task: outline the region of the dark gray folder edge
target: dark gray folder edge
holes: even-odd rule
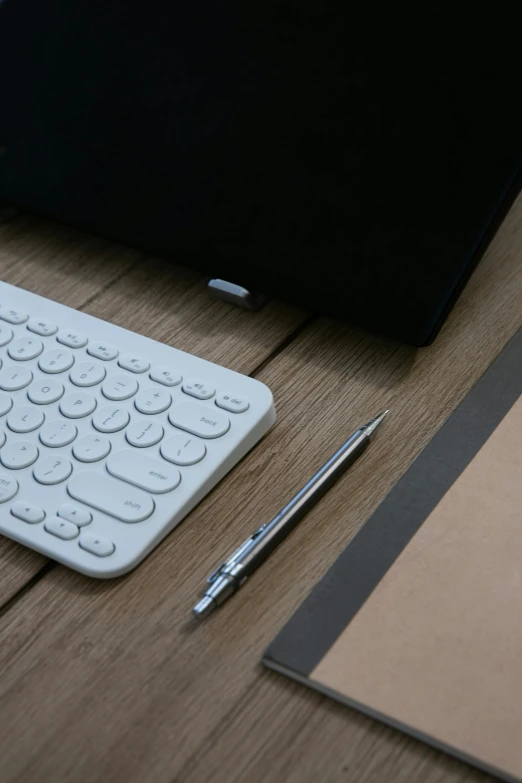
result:
[[[278,668],[293,676],[308,677],[367,599],[427,517],[480,449],[522,393],[522,328],[520,328],[434,437],[301,605],[265,652],[263,662],[271,668]]]

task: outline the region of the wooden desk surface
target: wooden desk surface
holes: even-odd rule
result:
[[[418,350],[274,302],[255,314],[210,299],[199,275],[61,226],[23,216],[0,228],[0,278],[260,379],[273,389],[279,420],[271,432],[135,572],[116,581],[97,583],[4,539],[0,539],[0,777],[3,783],[111,781],[170,783],[271,783],[419,781],[428,783],[487,780],[486,776],[260,666],[261,652],[522,322],[522,200],[518,200],[433,347]],[[371,450],[327,495],[233,600],[202,625],[190,620],[191,608],[208,571],[257,524],[275,512],[357,425],[385,407],[393,411]]]

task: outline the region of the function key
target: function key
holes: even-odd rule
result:
[[[84,335],[80,333],[70,330],[64,329],[59,332],[56,338],[58,342],[67,346],[75,349],[83,347],[88,344],[88,338]]]
[[[34,333],[38,334],[42,336],[50,336],[55,334],[58,330],[58,326],[55,324],[42,318],[31,318],[27,325],[27,329]]]
[[[60,349],[52,349],[43,353],[38,362],[39,368],[44,372],[54,374],[66,371],[74,364],[74,357],[70,352]]]
[[[11,342],[8,348],[8,354],[13,360],[20,361],[25,361],[33,359],[40,355],[43,350],[43,345],[41,341],[35,338],[27,337],[19,337]]]
[[[79,544],[81,548],[99,557],[103,557],[110,556],[115,550],[115,545],[107,539],[97,536],[92,533],[85,533],[80,536]]]
[[[0,504],[10,500],[15,496],[19,488],[18,482],[8,474],[0,470]]]
[[[153,366],[153,367],[150,373],[150,379],[167,386],[175,386],[182,382],[182,376],[172,369],[166,366]]]
[[[119,351],[114,345],[104,342],[91,342],[87,349],[87,353],[96,358],[106,361],[115,359],[118,355]]]
[[[11,508],[11,514],[21,520],[29,524],[36,524],[43,521],[45,517],[45,512],[40,508],[29,503],[26,503],[22,501],[17,501]]]
[[[240,413],[244,412],[249,408],[249,404],[247,400],[243,398],[230,394],[219,394],[216,398],[215,402],[217,406],[233,413]]]
[[[198,399],[205,400],[209,399],[215,395],[215,389],[205,382],[200,380],[201,379],[190,378],[183,384],[182,389],[185,393]]]
[[[95,362],[89,361],[91,362],[81,362],[74,367],[69,376],[72,383],[77,386],[83,387],[87,387],[95,385],[101,382],[105,378],[106,372],[105,368],[101,365]]]
[[[132,372],[137,373],[142,373],[148,371],[150,367],[150,363],[146,360],[142,358],[129,354],[124,354],[118,362],[119,366]]]
[[[92,520],[92,516],[90,512],[85,509],[78,507],[70,503],[64,503],[58,509],[58,516],[80,527],[90,524]]]
[[[13,337],[13,332],[11,328],[5,325],[0,324],[0,347],[6,345]]]
[[[29,318],[28,314],[21,310],[16,309],[7,307],[0,307],[0,319],[8,322],[14,324],[21,324],[26,322]]]
[[[117,401],[127,399],[133,396],[138,391],[138,383],[134,378],[124,375],[117,375],[108,378],[102,385],[102,392],[105,397],[111,400]]]

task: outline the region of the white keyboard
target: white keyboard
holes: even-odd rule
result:
[[[119,576],[136,566],[256,443],[276,420],[270,389],[255,380],[23,290],[0,282],[0,533],[85,574],[102,578]]]

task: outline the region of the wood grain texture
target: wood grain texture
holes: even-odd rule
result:
[[[94,582],[57,566],[13,602],[0,621],[0,724],[2,781],[85,781],[112,780],[198,783],[202,781],[283,781],[442,782],[485,781],[487,777],[260,667],[259,660],[266,645],[517,328],[522,319],[522,203],[517,203],[434,346],[418,351],[323,319],[311,324],[261,369],[257,376],[272,387],[280,416],[275,428],[134,573],[113,583]],[[202,625],[190,621],[190,609],[210,568],[257,524],[272,515],[355,427],[387,405],[394,412],[366,456],[336,485],[232,601]],[[133,310],[128,292],[139,290],[144,277],[135,270],[112,289],[122,293],[96,299],[97,314],[117,320],[121,313],[126,326],[156,336],[145,299],[157,294],[154,286],[143,294],[144,303]],[[168,333],[203,353],[212,349],[212,327],[195,329],[184,318]],[[236,370],[258,366],[241,356],[256,338],[241,338],[224,324],[223,329]]]
[[[270,303],[260,316],[213,299],[206,290],[206,281],[200,274],[68,227],[28,216],[22,216],[0,227],[0,279],[164,342],[247,374],[265,360],[307,317],[303,311],[277,303]],[[47,563],[45,558],[0,536],[0,608]]]

